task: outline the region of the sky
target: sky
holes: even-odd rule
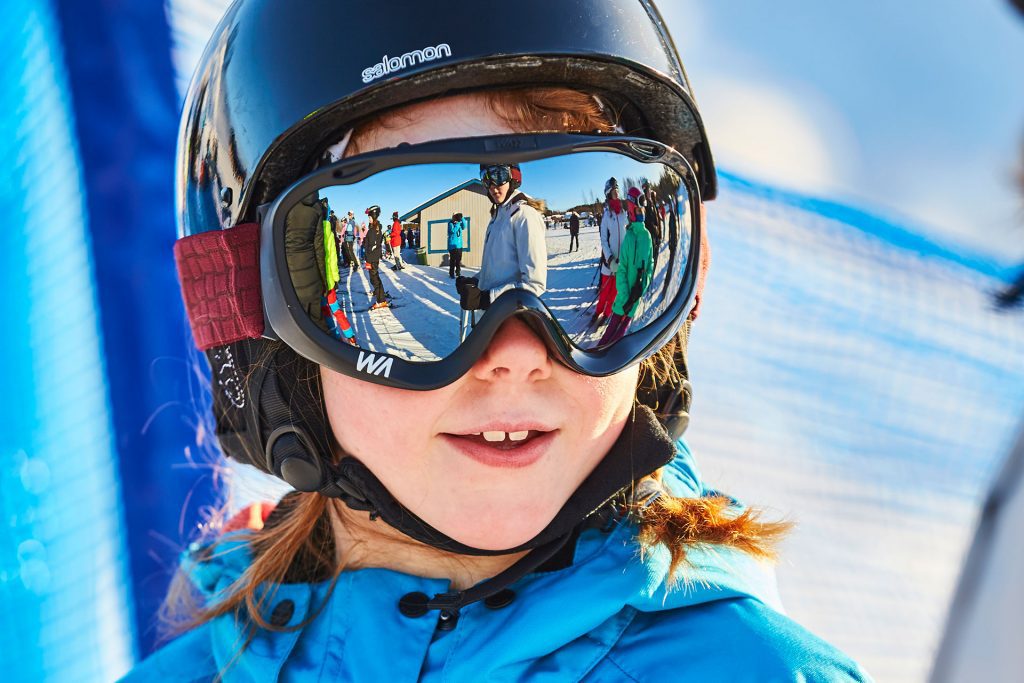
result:
[[[549,209],[562,212],[580,204],[589,203],[592,197],[601,197],[607,179],[614,175],[623,186],[625,177],[639,180],[646,177],[656,183],[664,167],[660,164],[645,164],[617,154],[601,152],[590,152],[521,163],[523,179],[522,190],[530,196],[545,200]],[[351,188],[342,186],[325,192],[334,210],[344,212],[352,209],[359,220],[364,220],[364,209],[373,204],[381,205],[383,216],[387,217],[396,210],[403,214],[444,192],[478,176],[480,166],[472,164],[435,164],[404,167],[386,171],[361,181]]]
[[[706,121],[718,167],[758,181],[848,203],[896,219],[941,239],[961,244],[1002,259],[1024,259],[1024,209],[1013,180],[1022,163],[1024,136],[1024,89],[1010,65],[1024,65],[1024,22],[1005,0],[869,0],[859,3],[772,2],[672,0],[658,3],[680,51]]]

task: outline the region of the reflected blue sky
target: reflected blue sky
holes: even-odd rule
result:
[[[614,175],[623,185],[626,178],[638,180],[646,177],[656,183],[664,167],[659,164],[645,164],[618,154],[599,152],[589,152],[529,162],[522,164],[523,182],[522,191],[533,197],[546,200],[549,209],[560,212],[603,196],[604,183]],[[458,163],[409,166],[385,171],[352,186],[333,187],[323,192],[335,212],[342,213],[352,210],[360,221],[365,219],[364,210],[372,204],[380,204],[382,217],[389,218],[394,210],[403,214],[450,189],[479,176],[479,165]]]

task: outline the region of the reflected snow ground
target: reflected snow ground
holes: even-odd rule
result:
[[[402,256],[406,259],[406,268],[398,273],[382,266],[381,273],[384,288],[393,298],[393,308],[370,310],[372,289],[365,270],[349,272],[344,269],[337,292],[360,347],[385,352],[405,360],[436,361],[452,352],[457,345],[461,310],[454,280],[449,278],[447,266],[438,267],[415,265],[413,252],[407,249]],[[598,227],[581,227],[579,236],[580,248],[569,253],[569,231],[556,228],[545,231],[548,255],[547,289],[542,299],[577,345],[584,348],[596,346],[606,326],[594,327],[593,320],[600,281],[599,266],[601,249]],[[637,329],[655,319],[679,289],[675,282],[663,291],[670,251],[663,243],[659,255],[659,267],[639,308],[631,329]],[[463,266],[462,276],[475,277],[477,270]],[[679,269],[683,266],[677,258],[673,265]]]

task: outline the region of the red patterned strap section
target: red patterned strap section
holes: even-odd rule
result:
[[[186,308],[197,347],[202,351],[245,339],[259,338],[265,329],[260,284],[259,251],[259,226],[255,224],[243,224],[227,230],[214,230],[178,239],[173,249]]]

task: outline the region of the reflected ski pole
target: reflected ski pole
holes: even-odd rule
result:
[[[475,325],[475,311],[472,311],[461,309],[459,342],[461,343],[465,340],[469,333]]]

